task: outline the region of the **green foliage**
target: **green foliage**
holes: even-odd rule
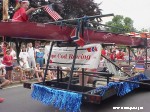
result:
[[[99,9],[99,5],[101,4],[94,3],[94,0],[47,0],[49,1],[41,0],[29,0],[30,2],[30,6],[35,8],[41,6],[45,5],[49,5],[49,4],[53,3],[53,7],[55,11],[59,13],[64,19],[68,19],[73,18],[82,17],[86,15],[89,16],[96,15],[100,15],[101,13],[101,9]],[[28,19],[32,22],[38,22],[42,23],[46,22],[53,21],[51,17],[45,12],[42,10],[37,10],[37,11],[30,15],[30,19]],[[10,0],[9,3],[9,8],[10,6],[8,13],[9,11],[10,18],[12,18],[14,12],[15,4],[16,6],[15,0]],[[0,1],[0,19],[2,19],[2,1]]]
[[[63,13],[63,17],[66,19],[71,18],[75,18],[82,17],[86,15],[90,16],[95,15],[100,15],[101,13],[101,9],[99,9],[99,4],[96,3],[95,4],[93,0],[62,0],[63,5],[64,3]]]
[[[148,29],[142,28],[141,31],[138,31],[142,33],[143,32],[148,32]]]
[[[135,31],[135,28],[133,26],[133,20],[132,19],[128,17],[124,17],[120,15],[117,15],[113,17],[112,21],[107,22],[106,24],[110,26],[111,26],[113,27],[109,27],[107,30],[112,32],[115,33],[126,33]]]

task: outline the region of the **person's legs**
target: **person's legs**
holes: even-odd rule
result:
[[[43,67],[43,58],[38,58],[37,57],[36,62],[40,64],[40,67]]]
[[[12,82],[12,73],[11,75],[12,71],[13,70],[7,69],[6,73],[9,81]]]
[[[38,71],[37,73],[36,71],[35,74],[37,78],[38,82],[41,82],[39,75]]]
[[[8,67],[4,68],[6,69],[6,74],[5,78],[9,80],[10,80],[9,72],[9,68]]]
[[[20,73],[20,82],[25,81],[26,81],[26,77],[23,73],[23,70],[22,70],[18,73]]]
[[[1,85],[0,83],[0,87],[2,87],[6,86],[10,84],[10,81],[6,79],[3,79]]]
[[[46,56],[45,58],[45,64],[47,64],[47,62],[48,58]]]
[[[36,63],[39,63],[40,65],[40,58],[36,58]]]
[[[50,71],[51,77],[52,79],[56,79],[56,77],[53,71]]]
[[[13,70],[9,70],[8,73],[7,71],[9,79],[7,79],[11,82],[13,82],[12,71]]]
[[[20,81],[22,81],[23,77],[23,70],[20,70],[19,74],[20,72]]]
[[[36,63],[34,58],[32,58],[31,61],[32,67],[35,68],[36,67]]]
[[[52,80],[51,74],[50,70],[47,70],[47,78],[48,80]]]
[[[41,74],[42,79],[44,79],[44,73],[42,71]]]
[[[43,67],[43,60],[45,59],[41,58],[40,59],[40,67]]]
[[[31,58],[30,59],[29,57],[28,62],[30,69],[32,67],[31,64]]]

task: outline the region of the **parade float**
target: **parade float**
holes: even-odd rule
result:
[[[143,72],[127,73],[124,69],[101,54],[102,44],[111,44],[129,46],[129,52],[131,48],[141,47],[147,49],[147,38],[139,38],[123,34],[117,34],[100,30],[89,28],[87,25],[88,21],[92,18],[112,16],[114,14],[106,14],[108,15],[86,16],[86,17],[67,20],[63,20],[54,22],[46,23],[15,22],[0,22],[0,36],[9,36],[13,38],[43,40],[48,40],[52,41],[49,50],[47,64],[45,68],[42,68],[45,70],[43,82],[31,84],[32,83],[24,83],[24,87],[32,89],[32,98],[37,100],[47,105],[52,105],[55,107],[68,112],[80,112],[80,107],[83,102],[87,102],[99,104],[104,100],[109,98],[115,95],[118,95],[118,97],[123,96],[137,88],[142,87],[146,87],[148,90],[150,81],[147,76]],[[97,71],[99,72],[93,72],[85,69],[95,69],[98,67],[99,63],[101,57],[105,58],[108,70],[107,72]],[[57,71],[57,79],[53,80],[46,80],[46,76],[47,70]],[[87,76],[92,77],[96,77],[99,84],[85,84],[84,79]],[[80,74],[82,78],[81,84],[79,84],[79,77],[74,77],[74,73]],[[69,21],[74,21],[78,23],[75,25],[65,24]],[[65,71],[69,73],[64,78],[63,73]],[[62,69],[62,67],[69,67],[71,70]],[[49,66],[56,66],[56,68],[49,68]],[[57,41],[57,45],[53,46]],[[145,62],[147,62],[147,58],[145,58]],[[129,58],[129,65],[131,60]],[[82,68],[79,70],[76,68]],[[147,52],[145,56],[147,57]],[[130,52],[129,55],[130,58]]]

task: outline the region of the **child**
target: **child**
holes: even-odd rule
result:
[[[20,8],[19,6],[18,11],[17,9],[13,16],[12,21],[15,22],[24,22],[28,21],[28,16],[30,13],[35,11],[37,9],[33,8],[28,9],[29,7],[29,1],[27,0],[22,0],[20,3]]]
[[[8,75],[8,79],[11,83],[12,81],[12,77],[13,63],[13,58],[10,54],[10,49],[7,49],[6,51],[6,55],[4,55],[3,59],[3,63],[6,67],[5,66],[6,70],[6,74]]]

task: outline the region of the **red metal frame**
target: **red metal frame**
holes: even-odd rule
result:
[[[0,36],[7,36],[19,38],[39,39],[48,40],[65,41],[71,40],[70,39],[70,35],[74,27],[67,26],[63,26],[51,24],[34,23],[26,22],[0,22]],[[116,34],[107,32],[103,32],[97,31],[93,29],[85,29],[84,32],[84,37],[85,41],[87,41],[91,43],[113,43],[122,45],[137,46],[142,45],[143,43],[143,39],[141,38],[132,37],[124,35]]]

